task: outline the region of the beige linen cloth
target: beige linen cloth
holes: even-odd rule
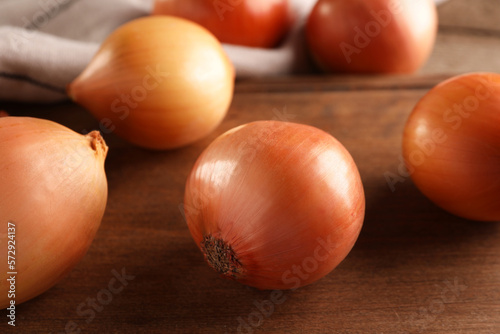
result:
[[[119,26],[130,20],[147,15],[151,12],[154,0],[0,0],[0,100],[32,102],[41,103],[55,102],[66,99],[65,88],[71,81],[79,75],[90,61],[104,39]],[[309,69],[303,32],[304,23],[316,0],[291,0],[293,14],[296,18],[294,27],[282,45],[274,49],[263,49],[224,45],[225,50],[235,66],[237,77],[266,76],[304,72]]]

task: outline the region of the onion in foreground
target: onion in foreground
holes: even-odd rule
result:
[[[54,122],[34,118],[14,117],[0,118],[0,257],[1,264],[0,281],[0,308],[6,308],[13,299],[17,305],[42,293],[54,285],[70,271],[85,254],[97,231],[104,213],[107,199],[107,183],[104,168],[104,163],[108,148],[99,133],[95,131],[84,136]],[[11,277],[7,272],[15,272],[15,295],[8,297],[12,282],[6,279]]]
[[[223,276],[260,289],[294,289],[312,283],[329,273],[346,257],[358,237],[364,217],[365,202],[362,184],[356,165],[347,150],[332,136],[312,126],[274,121],[261,121],[244,125],[231,130],[217,138],[199,157],[187,181],[184,208],[188,226],[193,237],[209,265]]]

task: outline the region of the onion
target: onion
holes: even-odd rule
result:
[[[102,131],[115,131],[120,136],[134,144],[151,149],[168,149],[186,145],[204,137],[217,127],[224,117],[232,99],[234,84],[234,69],[217,39],[205,29],[194,23],[180,18],[156,16],[134,20],[120,27],[108,37],[84,72],[69,85],[68,94],[72,99],[86,108],[101,122]]]
[[[18,117],[0,117],[0,258],[2,265],[0,275],[0,308],[5,308],[9,303],[8,292],[10,288],[7,272],[17,272],[15,287],[15,303],[19,304],[40,294],[54,285],[70,271],[85,254],[95,235],[104,213],[107,199],[107,183],[104,170],[104,162],[108,148],[99,133],[95,131],[84,136],[54,122],[39,119]],[[15,239],[15,263],[13,269],[7,266],[8,241]],[[15,224],[15,237],[8,238],[8,223]]]
[[[452,78],[438,85],[425,95],[415,107],[405,126],[403,142],[403,155],[414,182],[421,191],[437,205],[454,214],[469,219],[485,221],[500,221],[500,75],[491,73],[473,73]]]
[[[291,25],[289,0],[235,0],[228,1],[212,0],[156,0],[152,14],[157,15],[170,15],[182,17],[193,21],[203,26],[212,32],[221,42],[252,47],[271,48],[277,45],[285,36]]]
[[[203,253],[208,264],[223,276],[260,289],[294,289],[316,281],[331,271],[344,259],[355,243],[362,226],[365,204],[363,188],[357,168],[348,151],[332,136],[311,126],[275,121],[259,121],[235,128],[218,137],[200,156],[188,178],[185,193],[184,210],[188,226],[194,240]]]
[[[319,0],[313,9],[309,17],[306,28],[309,48],[315,61],[323,70],[333,72],[368,73],[411,73],[420,68],[430,55],[435,41],[437,30],[437,10],[433,0]]]

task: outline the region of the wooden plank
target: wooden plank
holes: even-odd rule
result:
[[[413,89],[429,89],[444,80],[448,79],[451,75],[443,74],[431,74],[424,76],[390,75],[383,76],[378,75],[358,75],[352,76],[340,75],[332,76],[325,75],[290,77],[282,77],[258,79],[240,79],[235,89],[235,94],[263,92],[269,93],[286,92],[310,92],[333,91],[390,90]]]
[[[500,225],[467,221],[443,212],[424,197],[409,180],[397,185],[394,193],[387,186],[384,173],[388,171],[396,173],[400,164],[401,136],[405,120],[417,101],[438,79],[434,77],[354,78],[322,77],[321,78],[253,80],[238,83],[234,100],[229,113],[222,125],[207,138],[185,148],[166,152],[154,152],[133,147],[112,135],[105,136],[111,148],[106,164],[109,186],[109,204],[100,230],[88,254],[69,276],[48,292],[18,307],[18,332],[65,332],[65,326],[73,326],[85,333],[229,333],[245,333],[392,333],[497,334],[500,329]],[[337,137],[352,154],[359,168],[365,188],[367,203],[367,214],[360,238],[347,259],[333,272],[315,284],[284,294],[282,303],[270,305],[264,315],[258,310],[270,297],[270,291],[261,291],[218,278],[203,261],[201,254],[193,243],[179,209],[183,199],[184,182],[198,155],[218,135],[235,126],[252,121],[278,117],[319,127]],[[89,130],[98,124],[84,110],[71,104],[63,104],[29,111],[27,106],[9,105],[8,111],[16,115],[34,115],[58,121],[78,131]],[[114,270],[134,276],[110,302],[92,313],[86,303],[106,291]],[[0,326],[3,332],[6,325],[4,320]]]
[[[494,34],[498,36],[500,32],[500,5],[498,0],[449,0],[438,7],[440,26],[448,28],[454,28],[458,30],[462,29],[471,33],[482,34]]]
[[[473,35],[461,32],[446,31],[438,34],[437,41],[431,57],[419,72],[421,74],[435,74],[439,73],[448,74],[459,74],[469,72],[500,72],[500,41],[500,36],[489,36]]]
[[[435,47],[431,57],[419,72],[421,74],[456,74],[481,71],[500,72],[500,19],[500,3],[496,0],[449,0],[438,7],[439,21],[439,29]]]

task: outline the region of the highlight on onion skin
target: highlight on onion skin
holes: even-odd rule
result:
[[[6,117],[0,119],[0,250],[1,271],[0,276],[0,308],[6,308],[9,303],[8,293],[10,286],[8,272],[17,272],[15,286],[15,301],[17,305],[37,296],[53,286],[77,264],[87,251],[97,231],[104,213],[107,199],[107,183],[104,168],[104,163],[108,148],[99,133],[95,131],[84,136],[56,123],[46,120],[24,117]],[[15,268],[9,268],[7,260],[8,240],[8,223],[15,224]]]
[[[438,24],[437,9],[433,0],[348,0],[318,0],[309,17],[306,28],[306,32],[309,49],[314,60],[321,69],[327,72],[360,73],[412,73],[418,70],[430,56],[436,39]]]
[[[292,23],[289,0],[254,0],[222,1],[218,2],[213,0],[155,0],[152,15],[169,15],[181,17],[191,20],[201,25],[210,31],[223,43],[263,48],[273,48],[284,38]]]
[[[364,217],[365,201],[361,180],[355,164],[349,153],[334,137],[312,126],[274,121],[260,121],[247,124],[233,129],[220,136],[201,154],[188,178],[186,185],[184,208],[187,223],[194,241],[203,253],[208,264],[223,276],[260,289],[295,289],[318,280],[334,269],[348,254],[359,235]]]
[[[133,20],[115,30],[105,41],[86,69],[68,86],[67,91],[72,100],[80,104],[92,113],[101,123],[103,131],[112,131],[129,142],[142,147],[159,150],[177,148],[190,144],[208,135],[219,125],[225,116],[232,100],[235,74],[234,68],[218,40],[206,29],[185,19],[165,16],[155,16]]]
[[[471,73],[452,78],[439,84],[425,95],[415,107],[406,124],[403,137],[403,155],[412,179],[418,188],[437,205],[451,213],[467,219],[483,221],[500,221],[500,75],[492,73]]]

